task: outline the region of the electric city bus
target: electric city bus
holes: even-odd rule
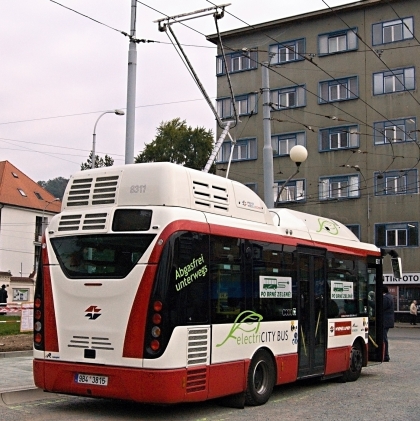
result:
[[[170,163],[146,163],[81,171],[71,177],[66,190],[61,213],[53,217],[44,235],[36,284],[34,318],[34,378],[36,386],[46,391],[83,396],[123,399],[148,403],[179,403],[233,396],[240,397],[248,405],[262,405],[269,399],[274,386],[312,377],[323,379],[338,377],[344,381],[355,381],[369,361],[382,361],[383,350],[382,325],[382,251],[373,245],[360,242],[350,230],[336,220],[285,209],[269,209],[253,191],[238,182]]]

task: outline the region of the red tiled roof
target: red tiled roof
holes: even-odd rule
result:
[[[54,196],[44,189],[14,166],[8,161],[0,161],[0,203],[2,204],[40,210],[44,210],[48,204],[46,212],[53,212],[58,213],[61,209],[61,201],[56,201],[49,204],[47,203],[55,200]]]

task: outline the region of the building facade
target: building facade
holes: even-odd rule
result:
[[[7,161],[1,161],[0,166],[0,264],[1,284],[5,284],[8,291],[8,303],[21,303],[33,300],[34,281],[40,255],[43,229],[48,225],[48,220],[61,209],[61,202],[18,169]]]
[[[387,251],[394,249],[402,259],[403,275],[401,279],[393,278],[389,255],[384,258],[385,283],[389,284],[394,295],[398,318],[404,320],[412,300],[420,301],[419,197],[418,174],[420,158],[419,133],[420,96],[418,92],[417,72],[420,68],[420,36],[417,29],[420,25],[420,10],[417,0],[368,0],[250,26],[221,33],[226,61],[219,46],[216,61],[217,91],[217,110],[224,121],[235,121],[235,107],[239,116],[237,124],[230,132],[235,142],[230,167],[231,139],[224,141],[217,158],[217,174],[225,176],[229,167],[229,177],[247,185],[258,193],[266,202],[272,200],[276,207],[286,206],[290,208],[335,219],[349,227],[362,241],[373,243]],[[274,181],[271,198],[264,198],[264,136],[271,141]],[[296,166],[289,156],[290,148],[299,144],[307,147],[308,157],[295,175]],[[269,69],[269,102],[264,104],[262,74],[265,67]],[[270,131],[264,130],[264,107],[269,107]],[[208,40],[218,45],[217,35],[210,35]],[[227,72],[230,76],[232,90],[228,83]],[[236,101],[233,108],[231,90]]]

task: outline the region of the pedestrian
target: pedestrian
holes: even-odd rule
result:
[[[0,290],[0,303],[7,303],[8,294],[5,288],[7,287],[3,284]]]
[[[417,313],[417,301],[415,300],[414,299],[410,306],[410,317],[411,319],[410,324],[412,325],[416,325]]]
[[[394,328],[394,300],[392,295],[390,294],[387,286],[383,286],[383,338],[385,349],[384,362],[389,362],[390,360],[388,344],[388,332],[389,328]]]

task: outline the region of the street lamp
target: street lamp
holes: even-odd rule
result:
[[[289,154],[292,161],[295,162],[297,168],[295,173],[290,176],[283,184],[277,195],[276,203],[279,202],[281,194],[289,181],[297,174],[299,173],[300,166],[302,162],[303,162],[307,159],[308,153],[307,149],[304,146],[300,145],[294,145],[296,146],[292,147]]]
[[[125,115],[124,111],[117,109],[116,110],[112,110],[103,112],[98,118],[95,123],[94,127],[93,136],[92,155],[92,163],[91,168],[94,169],[95,167],[96,156],[95,156],[96,136],[96,127],[99,120],[102,116],[108,113],[113,113],[120,116]]]
[[[52,203],[56,201],[60,201],[60,198],[55,198],[51,201],[47,201],[47,203],[44,208],[42,213],[42,217],[41,234],[43,235],[45,230],[44,229],[44,214],[47,207]]]

